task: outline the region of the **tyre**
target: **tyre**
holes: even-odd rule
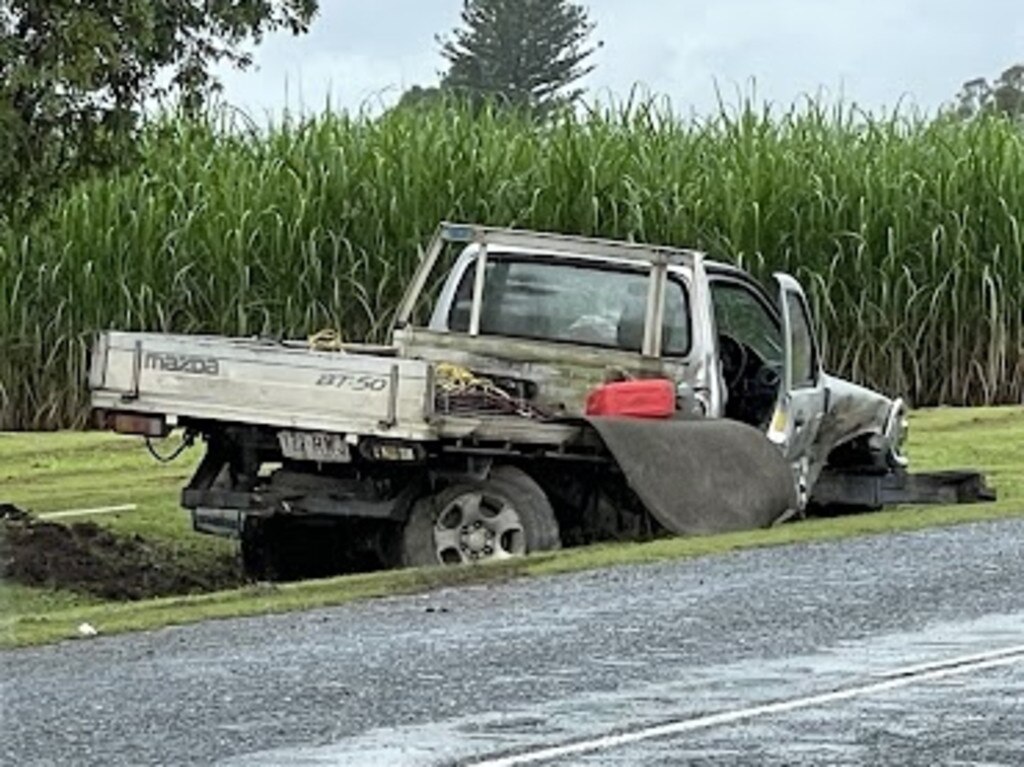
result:
[[[242,569],[246,579],[253,581],[261,581],[276,580],[279,576],[279,547],[271,530],[271,520],[257,517],[250,517],[245,520],[240,538],[240,549]]]
[[[397,527],[374,521],[345,519],[323,520],[300,520],[278,517],[246,519],[241,538],[241,561],[244,576],[250,581],[286,581],[368,571],[398,564],[393,540],[397,537]]]
[[[304,527],[294,520],[280,517],[247,519],[244,525],[241,540],[241,558],[244,577],[252,581],[288,581],[308,577],[331,574],[329,570],[324,570],[323,564],[326,560],[325,546],[329,545],[330,539],[321,532]]]
[[[460,565],[522,556],[528,553],[560,548],[558,524],[551,504],[543,490],[524,472],[513,467],[496,467],[487,479],[461,478],[437,493],[420,498],[413,506],[402,534],[402,563],[407,566]]]

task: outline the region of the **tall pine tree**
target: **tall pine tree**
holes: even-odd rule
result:
[[[450,38],[438,38],[442,54],[451,66],[442,79],[441,88],[471,97],[496,99],[509,105],[543,113],[555,107],[571,103],[582,95],[583,89],[570,87],[594,68],[586,62],[597,46],[588,44],[588,39],[595,27],[583,6],[567,0],[465,0],[461,15],[463,26],[454,30]]]

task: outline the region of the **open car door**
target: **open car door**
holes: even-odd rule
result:
[[[811,450],[826,410],[827,398],[819,351],[805,294],[801,286],[791,275],[775,272],[774,277],[779,290],[779,306],[783,322],[784,366],[778,401],[769,429],[768,437],[780,447],[793,470],[799,508],[803,508],[808,498],[811,466]]]

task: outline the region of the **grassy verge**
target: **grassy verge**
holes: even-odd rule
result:
[[[194,534],[188,514],[179,505],[180,493],[201,457],[201,447],[192,448],[172,463],[159,464],[147,452],[141,439],[106,433],[84,432],[61,432],[57,433],[0,433],[0,502],[8,502],[43,516],[50,513],[134,504],[137,508],[119,512],[61,518],[60,522],[91,521],[124,535],[140,535],[167,550],[172,556],[190,560],[197,567],[212,566],[225,557],[233,555],[234,547],[229,541]],[[165,453],[174,447],[173,443],[161,448]]]
[[[201,448],[194,448],[172,463],[160,465],[147,453],[141,439],[106,433],[84,432],[61,432],[57,433],[0,433],[0,499],[39,514],[69,510],[137,504],[138,510],[83,517],[125,533],[136,533],[172,545],[204,550],[209,548],[206,542],[198,543],[190,533],[189,519],[178,505],[180,491],[201,457]]]
[[[360,599],[415,592],[447,586],[709,555],[745,548],[819,541],[857,535],[910,531],[928,527],[1024,515],[1024,408],[926,410],[913,414],[910,450],[914,468],[921,470],[970,466],[983,469],[1001,496],[996,503],[962,506],[899,508],[879,513],[803,521],[771,529],[699,538],[664,539],[646,543],[603,545],[533,556],[526,559],[473,568],[392,571],[273,586],[254,586],[208,594],[124,603],[101,602],[72,593],[2,585],[3,614],[0,618],[0,647],[46,643],[73,636],[78,623],[88,622],[104,633],[146,629],[207,619],[287,611],[340,604]],[[0,435],[0,498],[38,511],[137,502],[139,510],[95,517],[95,521],[121,531],[137,532],[174,547],[183,556],[213,561],[231,551],[228,543],[191,533],[186,517],[176,509],[178,487],[191,467],[189,463],[155,466],[135,442],[105,435],[62,434],[58,435]]]

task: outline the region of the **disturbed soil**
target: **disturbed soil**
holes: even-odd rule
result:
[[[160,596],[205,592],[239,585],[243,580],[237,563],[228,558],[218,568],[211,568],[208,562],[201,568],[190,563],[186,557],[136,535],[127,536],[117,535],[92,522],[65,524],[40,519],[10,504],[0,504],[0,575],[6,581],[29,586],[65,589],[113,600],[134,600]]]

